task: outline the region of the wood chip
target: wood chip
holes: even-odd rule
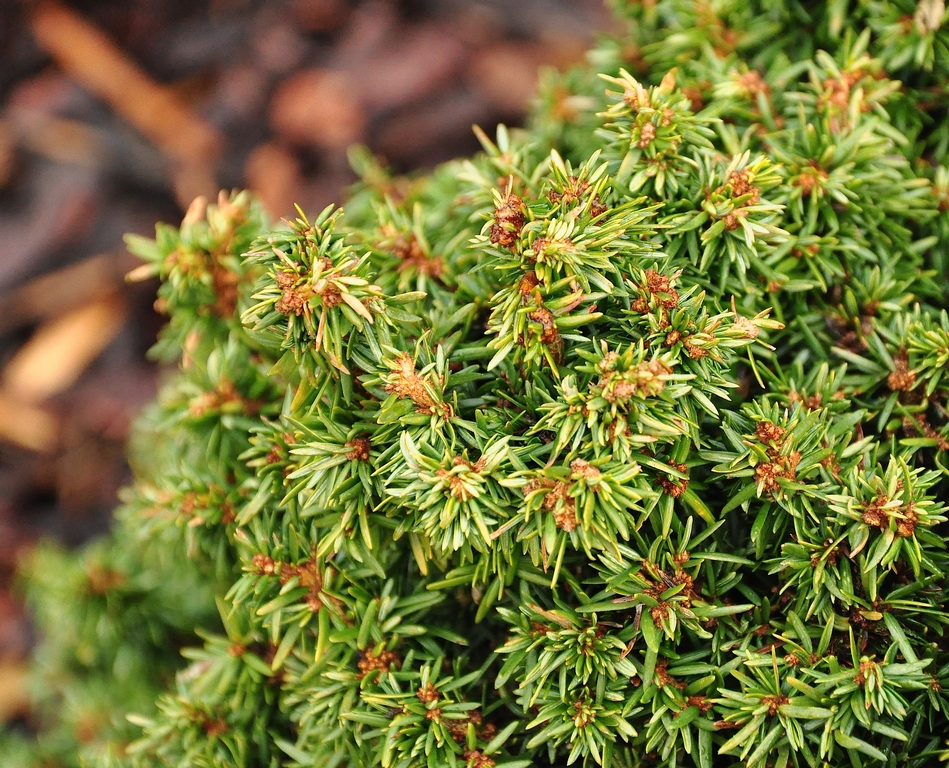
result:
[[[318,69],[301,71],[282,82],[278,88],[271,103],[271,121],[276,131],[290,141],[305,144],[312,144],[328,150],[343,150],[353,143],[362,139],[365,127],[366,117],[359,99],[359,84],[344,72]]]
[[[59,428],[59,421],[45,410],[18,401],[0,392],[0,440],[20,446],[29,450],[44,453],[52,452],[58,440]]]
[[[260,30],[254,35],[252,41],[253,59],[257,67],[267,73],[285,75],[297,69],[308,52],[308,47],[304,38],[295,28],[284,23],[277,23]]]
[[[0,120],[0,188],[4,187],[12,174],[14,155],[14,145],[13,132],[8,121]]]
[[[3,376],[3,383],[6,394],[13,399],[26,404],[36,404],[69,387],[117,335],[123,323],[125,312],[123,303],[114,297],[76,309],[42,326],[9,362]]]
[[[507,114],[518,114],[525,111],[536,90],[538,71],[542,59],[536,45],[510,42],[502,42],[479,51],[472,63],[469,75],[476,88],[493,105]]]
[[[79,121],[52,117],[37,111],[14,110],[10,121],[14,128],[18,142],[22,146],[55,161],[92,167],[101,165],[106,152],[104,147],[105,141],[101,131]]]
[[[347,19],[351,11],[350,6],[343,0],[291,0],[289,7],[291,13],[298,24],[309,32],[331,32],[341,26]]]
[[[343,30],[336,40],[329,60],[333,68],[345,70],[354,69],[367,58],[375,54],[400,32],[402,28],[395,3],[384,0],[368,0],[357,5]]]
[[[87,258],[80,262],[40,276],[8,293],[0,294],[0,333],[26,323],[55,318],[82,305],[109,298],[122,288],[125,273],[139,261],[123,250]],[[152,271],[146,266],[150,277]]]
[[[374,55],[361,61],[352,71],[361,86],[361,99],[371,113],[388,111],[416,101],[424,108],[430,106],[425,101],[438,91],[458,83],[465,71],[469,53],[466,45],[444,25],[409,25],[397,38],[376,51]]]
[[[506,41],[481,49],[471,63],[469,74],[472,83],[486,99],[503,112],[516,115],[525,112],[535,93],[539,67],[552,66],[562,69],[582,59],[583,49],[582,40],[575,38],[550,36],[549,40],[539,43],[526,43],[519,41]]]

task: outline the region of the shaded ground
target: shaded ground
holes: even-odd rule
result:
[[[598,0],[270,0],[107,0],[62,4],[0,1],[0,722],[24,713],[20,671],[29,643],[28,623],[10,588],[15,561],[41,534],[76,544],[106,529],[117,489],[129,480],[123,446],[136,411],[154,396],[158,371],[144,358],[162,322],[152,309],[155,284],[126,285],[122,276],[137,265],[121,246],[123,232],[152,233],[156,220],[178,221],[193,196],[233,187],[257,188],[273,216],[289,215],[294,201],[310,212],[339,199],[352,179],[344,149],[354,142],[365,143],[398,169],[407,171],[477,150],[470,126],[522,121],[539,65],[565,66],[581,57],[595,29],[607,22]]]

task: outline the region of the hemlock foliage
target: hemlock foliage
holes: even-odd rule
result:
[[[73,557],[43,549],[27,568],[29,594],[45,636],[35,664],[49,726],[36,754],[62,765],[525,768],[529,766],[932,767],[946,751],[949,676],[949,556],[944,543],[949,465],[949,165],[949,33],[942,1],[614,0],[618,31],[591,51],[588,66],[544,78],[530,129],[481,136],[484,152],[416,179],[393,179],[364,152],[352,153],[363,179],[348,204],[272,227],[246,192],[192,207],[182,225],[128,244],[164,282],[160,299],[172,318],[156,350],[181,368],[142,423],[134,448],[140,481],[126,493],[113,537]],[[32,764],[23,745],[7,747],[11,760]]]

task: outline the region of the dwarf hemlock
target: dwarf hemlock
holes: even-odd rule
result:
[[[172,317],[156,350],[181,366],[143,420],[132,448],[139,482],[126,492],[113,537],[73,557],[43,549],[26,569],[44,640],[36,653],[49,731],[38,751],[65,764],[159,766],[372,768],[684,767],[711,768],[924,768],[949,755],[949,555],[945,545],[949,460],[949,31],[942,1],[614,0],[617,32],[599,42],[583,68],[544,76],[530,128],[479,135],[484,152],[395,185],[365,151],[351,156],[363,179],[346,205],[270,225],[246,192],[194,204],[179,230],[161,225],[154,240],[130,238],[129,245],[163,281],[159,302]]]

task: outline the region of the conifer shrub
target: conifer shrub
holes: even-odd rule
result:
[[[949,659],[945,504],[949,466],[949,213],[948,35],[942,1],[614,0],[618,31],[600,41],[584,67],[544,78],[529,130],[480,134],[484,152],[414,179],[393,178],[363,151],[352,156],[363,179],[347,204],[272,225],[246,192],[194,204],[180,228],[159,225],[155,239],[129,238],[129,246],[163,282],[159,301],[171,317],[155,353],[181,365],[141,424],[133,448],[139,482],[126,492],[112,538],[74,556],[43,549],[28,566],[29,592],[45,635],[36,660],[49,720],[40,753],[66,764],[119,766],[317,766],[321,768],[527,768],[531,766],[837,768],[934,766],[946,753]]]

